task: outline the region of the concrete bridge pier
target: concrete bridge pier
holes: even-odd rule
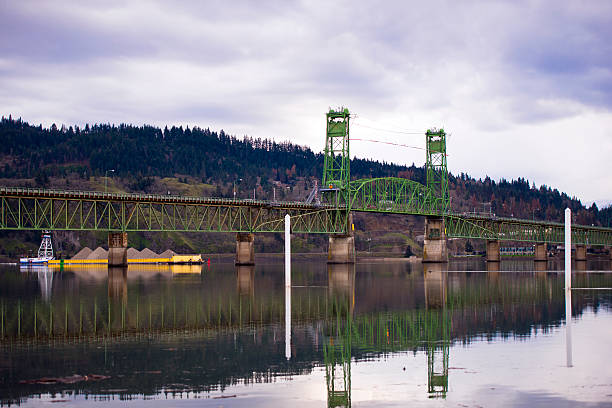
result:
[[[355,245],[354,236],[350,235],[348,236],[341,236],[329,237],[328,262],[330,264],[349,264],[355,262]]]
[[[254,234],[250,233],[237,233],[236,238],[236,254],[235,265],[254,265]]]
[[[443,217],[426,217],[425,224],[425,231],[423,253],[423,263],[432,262],[448,262],[448,255],[446,243],[446,232]]]
[[[586,261],[587,257],[587,249],[586,245],[576,245],[575,260],[578,261]]]
[[[486,253],[486,261],[489,262],[500,262],[501,259],[500,254],[500,242],[497,240],[488,240],[487,242]]]
[[[108,237],[108,245],[109,249],[108,254],[108,267],[119,266],[127,266],[127,244],[128,246],[127,233],[125,232],[109,232]]]
[[[355,245],[353,221],[352,214],[349,213],[347,229],[348,233],[346,235],[332,236],[329,237],[328,255],[328,264],[348,264],[355,263]]]
[[[535,259],[534,257],[535,262],[546,262],[547,260],[547,254],[546,243],[536,243],[535,246]]]

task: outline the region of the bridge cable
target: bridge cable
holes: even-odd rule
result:
[[[390,142],[369,139],[351,138],[348,140],[353,141],[363,141],[368,142],[385,144],[403,147],[408,148],[416,149],[425,151],[427,149],[420,147]]]

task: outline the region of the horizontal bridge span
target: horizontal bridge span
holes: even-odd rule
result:
[[[127,202],[140,202],[190,204],[241,206],[290,208],[315,210],[325,206],[316,206],[301,202],[289,201],[273,201],[249,199],[236,199],[205,197],[197,197],[155,194],[125,193],[105,193],[93,191],[77,191],[28,188],[6,187],[0,187],[0,196],[5,197],[72,199],[79,199],[100,201]]]
[[[1,211],[0,216],[0,229],[9,230],[95,230],[118,231],[173,231],[198,232],[284,232],[284,218],[287,213],[292,217],[292,231],[298,233],[318,233],[333,234],[346,232],[348,214],[346,209],[327,206],[315,206],[292,202],[273,202],[258,200],[243,200],[139,194],[109,193],[12,188],[0,188]]]
[[[448,214],[444,216],[447,237],[462,238],[472,238],[490,240],[560,244],[564,243],[565,231],[564,224],[559,223],[525,220],[510,218],[455,214]],[[572,235],[572,244],[612,246],[612,229],[600,227],[579,225],[572,225],[571,229]]]
[[[71,230],[146,231],[223,232],[284,232],[284,218],[287,213],[292,217],[292,231],[298,233],[342,234],[346,232],[348,224],[348,206],[314,205],[297,202],[276,202],[261,200],[238,200],[221,198],[189,197],[166,195],[72,191],[0,187],[0,230]],[[430,196],[425,186],[407,179],[393,178],[382,178],[351,181],[350,211],[430,216],[444,216],[447,237],[508,241],[564,243],[564,225],[560,223],[533,221],[510,218],[444,213],[440,211],[442,203]],[[592,226],[572,225],[572,243],[577,244],[612,246],[612,229]]]
[[[392,177],[363,179],[350,182],[349,197],[351,210],[356,211],[385,213],[419,215],[439,215],[443,213],[443,201],[432,194],[431,190],[419,183],[408,179]]]

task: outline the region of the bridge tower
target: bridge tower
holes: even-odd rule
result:
[[[352,218],[350,214],[350,166],[349,133],[350,114],[348,109],[342,108],[336,110],[331,109],[326,115],[326,139],[324,153],[324,164],[321,193],[323,203],[339,207],[334,216],[337,224],[344,226],[344,235],[329,236],[328,263],[354,263],[355,257],[355,248]]]
[[[349,190],[350,176],[349,128],[350,115],[348,109],[344,108],[336,111],[332,109],[326,114],[326,139],[324,153],[324,165],[321,191],[327,203],[332,203],[338,205],[343,205],[347,203]]]
[[[426,185],[434,204],[431,208],[435,208],[439,214],[444,214],[449,211],[450,203],[448,185],[447,158],[446,151],[446,132],[442,129],[431,129],[426,131]]]
[[[446,244],[446,229],[444,221],[444,215],[450,210],[450,202],[448,186],[447,157],[446,159],[446,134],[444,130],[429,129],[426,133],[426,184],[429,203],[429,207],[434,214],[426,216],[425,231],[425,235],[423,259],[424,262],[447,262],[448,258]]]

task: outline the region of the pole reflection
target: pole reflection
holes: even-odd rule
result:
[[[567,367],[573,367],[572,354],[572,336],[571,332],[572,326],[572,292],[570,288],[565,288],[565,308],[566,330],[566,363]]]
[[[285,357],[288,361],[291,357],[291,286],[285,286]]]

